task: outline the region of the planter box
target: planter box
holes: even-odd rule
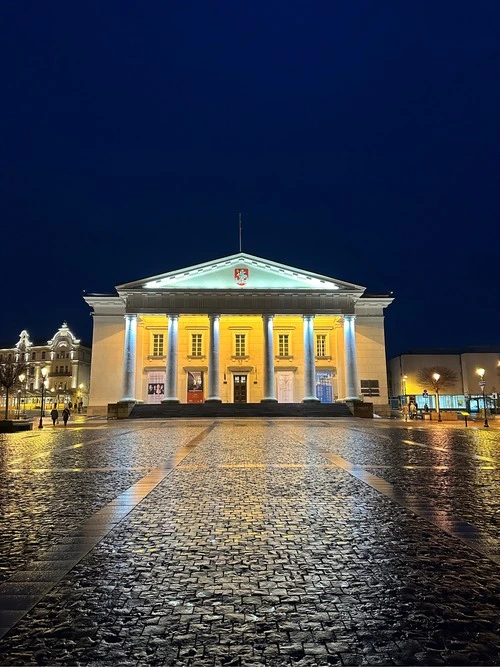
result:
[[[33,422],[24,420],[2,420],[0,423],[0,433],[12,433],[20,431],[24,431],[33,430]]]

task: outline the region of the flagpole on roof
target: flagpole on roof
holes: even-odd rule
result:
[[[239,250],[241,253],[242,249],[242,228],[241,211],[239,214]]]

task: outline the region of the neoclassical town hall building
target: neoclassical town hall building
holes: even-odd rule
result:
[[[114,295],[87,294],[84,299],[92,309],[94,323],[89,408],[89,414],[106,414],[108,404],[130,401],[149,403],[190,403],[331,402],[365,398],[378,406],[387,406],[388,398],[384,329],[384,309],[393,301],[389,295],[367,295],[363,287],[240,252],[233,255],[149,278],[117,286]]]

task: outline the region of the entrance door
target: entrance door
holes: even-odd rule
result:
[[[192,371],[187,373],[187,403],[204,403],[203,377],[203,372],[199,371]]]
[[[276,373],[277,393],[278,403],[294,403],[293,393],[294,371],[280,371]]]
[[[234,397],[233,399],[234,403],[247,403],[247,375],[234,375]]]
[[[332,383],[333,377],[333,373],[330,371],[316,371],[316,395],[319,399],[321,403],[332,403],[333,401]]]

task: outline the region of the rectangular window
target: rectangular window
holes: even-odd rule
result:
[[[158,357],[164,355],[164,334],[152,334],[153,342],[153,356]]]
[[[289,338],[289,334],[278,334],[278,357],[285,357],[290,356]]]
[[[246,334],[235,334],[235,356],[246,356]]]
[[[44,351],[42,351],[42,359],[45,360],[46,358],[46,352]]]
[[[191,356],[198,357],[202,356],[202,334],[195,333],[197,334],[191,334]]]
[[[327,338],[326,334],[316,334],[316,357],[323,357],[327,356],[327,348],[326,344],[327,342]]]
[[[379,385],[379,380],[361,380],[361,394],[364,396],[380,396]]]
[[[36,352],[33,352],[32,355],[32,360],[36,360]]]

